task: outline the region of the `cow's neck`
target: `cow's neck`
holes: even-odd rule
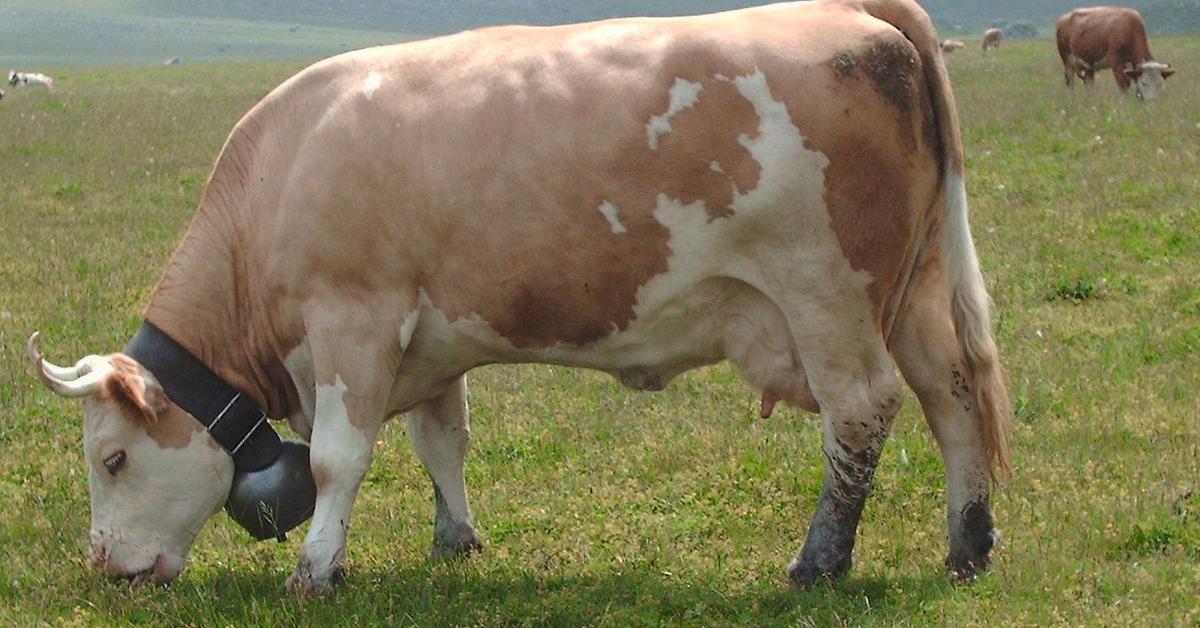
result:
[[[294,385],[278,357],[279,342],[270,326],[270,320],[261,315],[271,307],[260,302],[247,267],[253,263],[251,251],[231,220],[215,220],[217,212],[210,208],[206,211],[202,204],[153,293],[144,317],[199,359],[232,387],[249,395],[273,418],[289,417],[298,406]]]

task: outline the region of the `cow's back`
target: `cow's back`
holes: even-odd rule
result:
[[[930,229],[939,180],[940,148],[921,61],[911,43],[894,27],[859,12],[817,4],[793,3],[694,18],[620,20],[552,28],[505,27],[350,53],[318,64],[283,84],[241,121],[228,142],[206,197],[252,196],[253,233],[237,239],[239,262],[258,269],[245,279],[277,347],[295,346],[304,335],[303,304],[318,294],[363,306],[380,327],[401,328],[412,303],[446,323],[436,343],[416,332],[413,366],[423,345],[448,375],[486,361],[545,360],[596,367],[615,364],[685,366],[727,357],[729,349],[711,325],[729,320],[744,305],[766,326],[782,324],[778,300],[811,291],[831,294],[886,331],[921,239]],[[209,223],[203,202],[192,229]]]
[[[1104,6],[1075,9],[1059,18],[1057,25],[1057,37],[1061,53],[1064,49],[1075,57],[1091,64],[1105,62],[1111,57],[1138,63],[1150,57],[1144,23],[1139,13],[1132,8]]]

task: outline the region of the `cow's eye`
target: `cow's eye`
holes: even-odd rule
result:
[[[104,464],[110,475],[115,476],[119,470],[123,467],[127,457],[126,453],[122,450],[115,453],[104,460]]]

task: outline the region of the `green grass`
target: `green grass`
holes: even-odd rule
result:
[[[1018,415],[1015,431],[1016,478],[994,501],[1004,537],[991,574],[968,586],[951,585],[940,566],[945,550],[941,460],[915,403],[909,398],[888,443],[861,529],[856,565],[847,580],[801,593],[789,589],[783,569],[800,544],[821,482],[818,420],[790,408],[759,420],[754,396],[725,365],[692,372],[658,395],[626,391],[604,375],[545,366],[486,367],[471,375],[474,438],[467,474],[486,552],[463,564],[431,564],[424,560],[432,532],[432,491],[398,423],[387,428],[357,503],[348,552],[349,585],[328,600],[298,601],[283,592],[303,537],[298,531],[285,544],[253,543],[222,514],[202,534],[180,579],[169,589],[133,589],[102,579],[86,565],[88,506],[78,406],[50,395],[29,375],[22,344],[32,329],[42,329],[49,357],[61,362],[122,347],[139,322],[139,311],[190,216],[216,152],[240,115],[298,64],[223,64],[140,69],[65,69],[54,92],[13,90],[0,105],[0,571],[0,624],[199,624],[655,624],[1042,624],[1195,625],[1200,613],[1200,283],[1200,81],[1185,69],[1200,67],[1200,39],[1159,39],[1155,55],[1182,68],[1165,99],[1148,105],[1117,97],[1107,73],[1092,92],[1065,92],[1050,41],[1013,42],[987,57],[972,48],[950,56],[967,144],[974,231],[996,304],[998,328]]]

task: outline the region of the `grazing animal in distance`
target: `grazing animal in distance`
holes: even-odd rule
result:
[[[1135,9],[1123,7],[1103,6],[1076,9],[1061,16],[1057,21],[1056,42],[1063,68],[1066,87],[1073,87],[1076,77],[1088,85],[1093,83],[1096,70],[1111,69],[1119,90],[1125,94],[1133,85],[1137,98],[1145,100],[1157,98],[1165,87],[1165,80],[1176,72],[1169,64],[1156,61],[1151,53],[1143,19]]]
[[[44,86],[53,91],[54,84],[54,80],[49,76],[39,73],[31,73],[14,71],[10,71],[8,78],[8,83],[13,87]]]
[[[951,53],[957,50],[965,48],[966,44],[962,40],[948,39],[941,43],[941,50],[945,53]]]
[[[142,328],[123,352],[84,358],[69,368],[49,364],[32,336],[26,350],[43,384],[61,396],[84,399],[84,452],[90,468],[93,562],[106,574],[143,583],[175,579],[200,528],[255,470],[256,439],[275,436],[266,417],[284,419],[308,442],[316,504],[289,590],[319,595],[341,580],[352,507],[385,420],[404,413],[415,452],[434,482],[434,555],[463,555],[480,549],[463,473],[470,432],[464,374],[477,366],[499,363],[550,363],[601,370],[633,389],[660,389],[685,370],[729,359],[760,394],[764,417],[781,401],[822,414],[824,481],[804,544],[787,571],[801,588],[848,571],[864,504],[906,380],[915,391],[945,459],[949,570],[966,579],[986,569],[996,537],[990,506],[991,481],[1010,471],[1005,428],[1011,411],[990,321],[989,301],[969,227],[963,151],[955,101],[932,21],[912,0],[817,0],[679,18],[613,20],[581,25],[487,28],[435,39],[355,51],[313,64],[272,91],[240,120],[225,143],[187,231],[150,298]]]
[[[982,50],[986,51],[999,48],[1003,37],[1003,32],[998,28],[990,28],[985,31],[981,46]]]

